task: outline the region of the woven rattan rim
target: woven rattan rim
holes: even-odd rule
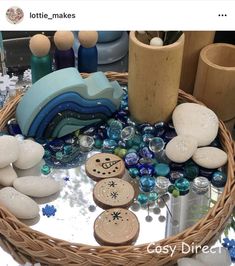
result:
[[[223,192],[214,207],[210,209],[206,216],[204,217],[193,226],[178,234],[173,236],[156,242],[156,245],[165,246],[165,245],[176,246],[176,251],[172,257],[168,254],[148,254],[147,249],[148,243],[136,246],[107,247],[103,246],[91,246],[80,244],[71,243],[60,239],[53,238],[40,232],[33,230],[18,220],[4,208],[0,206],[0,246],[6,251],[11,254],[14,259],[22,264],[29,262],[35,263],[39,262],[44,265],[64,265],[62,266],[77,265],[83,266],[92,265],[125,265],[129,266],[138,265],[170,265],[175,263],[177,259],[186,256],[182,252],[182,247],[181,243],[184,242],[190,245],[206,245],[218,236],[232,212],[235,205],[235,185],[234,172],[235,168],[234,159],[234,143],[223,122],[220,122],[220,128],[219,130],[220,138],[223,148],[228,153],[228,162],[227,167],[228,179]],[[0,112],[0,129],[4,128],[8,120],[14,116],[16,106],[22,95],[18,95],[9,101],[6,105]],[[128,73],[107,72],[106,75],[109,79],[118,81],[125,84],[128,80]],[[202,104],[192,96],[180,90],[179,97],[179,102],[193,102]]]

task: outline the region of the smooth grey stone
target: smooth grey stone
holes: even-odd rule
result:
[[[15,171],[11,165],[8,166],[4,168],[0,169],[0,184],[4,186],[12,186],[13,183],[16,178],[17,180],[17,175]]]
[[[19,142],[19,146],[20,150],[18,158],[14,163],[14,166],[20,169],[28,169],[33,167],[39,163],[42,159],[44,155],[44,148],[39,144],[29,139]]]
[[[23,219],[33,219],[39,215],[39,206],[29,197],[15,190],[14,188],[10,187],[6,187],[0,190],[0,204],[11,212],[16,218]]]
[[[216,115],[213,111],[206,107],[202,105],[193,103],[184,103],[178,105],[173,112],[172,118],[175,129],[178,135],[189,135],[196,138],[199,147],[208,145],[216,138],[218,131],[219,125],[219,121]]]
[[[201,147],[203,148],[198,148],[193,155],[192,158],[199,166],[210,169],[215,169],[220,167],[227,163],[227,154],[222,150],[215,147]]]
[[[6,167],[17,160],[19,156],[19,143],[15,137],[11,136],[3,135],[5,136],[0,136],[0,168],[4,168]]]
[[[196,150],[198,145],[197,144],[197,140],[193,137],[191,136],[181,135],[173,138],[166,146],[165,153],[166,151],[166,156],[172,161],[177,163],[181,163],[185,162],[192,157],[192,156]]]
[[[27,177],[22,177],[15,180],[13,183],[14,188],[24,194],[33,197],[46,197],[54,194],[61,190],[62,186],[61,186],[60,182],[57,181],[50,177],[40,176],[25,176]]]

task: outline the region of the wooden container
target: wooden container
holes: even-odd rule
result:
[[[180,89],[181,89],[188,93],[193,94],[193,92],[195,80],[197,69],[199,57],[201,49],[210,44],[214,42],[215,31],[187,31],[183,33],[185,34],[185,40],[183,58],[182,69],[180,85]]]
[[[178,41],[170,45],[162,46],[158,47],[145,44],[138,40],[136,36],[136,32],[130,32],[129,51],[129,78],[128,80],[129,108],[132,118],[139,122],[145,122],[154,123],[160,121],[166,121],[170,118],[171,114],[177,103],[178,93],[182,62],[184,42],[184,34],[180,37]]]
[[[209,45],[202,49],[200,56],[196,78],[194,91],[194,95],[197,99],[202,101],[218,115],[220,119],[224,121],[228,121],[235,118],[235,45],[221,43]]]

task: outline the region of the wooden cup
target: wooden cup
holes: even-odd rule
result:
[[[235,45],[221,43],[209,45],[202,49],[200,56],[196,78],[194,92],[194,96],[199,100],[206,104],[210,108],[215,111],[219,118],[224,121],[229,121],[235,117]]]
[[[199,57],[201,49],[210,44],[214,42],[215,31],[186,31],[184,32],[185,36],[185,40],[183,58],[182,69],[180,85],[180,89],[181,89],[188,93],[193,94],[194,85],[196,76]]]
[[[164,46],[152,46],[143,43],[137,39],[136,32],[130,32],[129,51],[129,76],[128,80],[129,108],[132,118],[138,122],[145,122],[154,123],[160,121],[167,121],[171,116],[171,114],[177,103],[178,93],[182,62],[184,42],[184,33],[175,43]]]

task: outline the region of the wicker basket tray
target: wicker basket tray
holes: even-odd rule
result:
[[[177,259],[186,256],[182,252],[182,247],[181,243],[184,242],[189,245],[205,245],[211,242],[223,228],[225,224],[232,212],[235,205],[235,186],[234,171],[235,167],[234,158],[234,143],[229,133],[222,122],[220,122],[219,129],[220,140],[224,149],[228,155],[227,171],[228,179],[225,187],[219,199],[213,208],[209,210],[206,216],[204,217],[193,226],[182,232],[173,236],[156,242],[156,245],[165,246],[165,245],[176,246],[176,251],[172,257],[166,254],[148,254],[147,249],[148,243],[136,246],[106,247],[108,246],[92,246],[68,242],[60,239],[53,238],[40,232],[33,230],[21,222],[4,208],[0,206],[0,244],[3,249],[12,255],[15,260],[22,264],[29,262],[35,263],[39,262],[44,265],[61,265],[65,266],[74,265],[126,265],[130,266],[135,265],[171,265],[175,263]],[[16,107],[22,95],[18,95],[14,99],[10,100],[4,108],[0,112],[0,129],[4,128],[8,120],[14,116]],[[122,83],[127,83],[128,77],[127,73],[122,74],[120,73],[108,72],[106,74],[109,79],[118,81]],[[203,104],[190,95],[180,91],[179,96],[179,102],[191,102]]]

